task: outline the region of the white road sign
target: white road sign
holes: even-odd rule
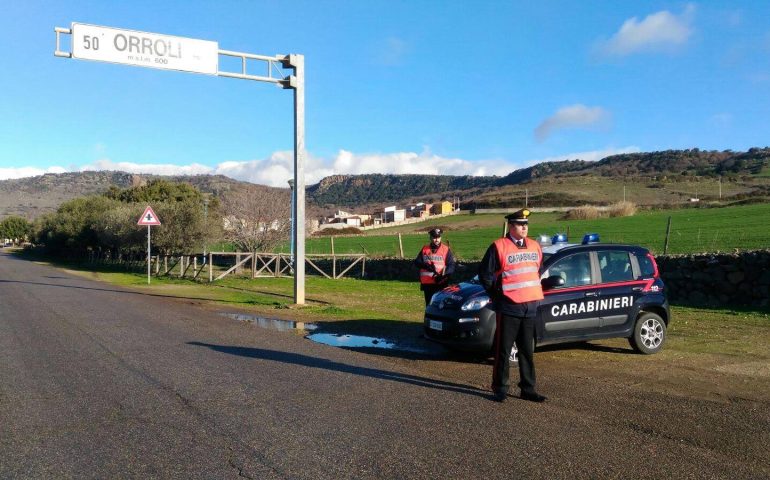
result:
[[[218,73],[218,42],[208,41],[92,25],[72,23],[72,54],[73,58],[101,61],[138,66],[215,75]]]
[[[162,225],[159,219],[151,207],[147,206],[144,212],[137,222],[137,225],[144,225],[148,226],[157,225]]]

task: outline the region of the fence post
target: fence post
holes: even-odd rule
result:
[[[502,237],[506,237],[508,232],[508,224],[507,219],[504,223],[502,234]]]
[[[193,258],[193,279],[196,279],[197,275],[197,255],[194,255]]]
[[[213,253],[211,252],[209,252],[209,282],[211,283],[213,280]]]
[[[330,236],[331,244],[331,250],[333,267],[333,271],[332,278],[336,279],[336,258],[334,244],[334,236]]]
[[[404,257],[403,247],[402,240],[402,236],[400,232],[398,234],[398,238],[399,248],[400,258],[403,259]]]
[[[665,238],[664,249],[663,254],[666,256],[669,243],[670,232],[672,219],[670,215],[668,218],[666,233]]]

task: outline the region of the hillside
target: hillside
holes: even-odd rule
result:
[[[406,175],[373,174],[363,175],[337,175],[324,178],[319,183],[307,186],[308,216],[314,216],[340,208],[368,211],[387,205],[460,199],[462,208],[492,208],[517,206],[526,203],[530,206],[567,206],[583,204],[605,204],[627,199],[641,205],[657,205],[680,204],[692,198],[737,200],[770,196],[770,148],[754,148],[745,152],[688,150],[680,150],[614,155],[595,162],[580,160],[546,162],[514,171],[503,177],[490,176]],[[221,197],[236,189],[268,190],[288,197],[288,189],[274,188],[237,181],[224,176],[201,175],[164,177],[102,171],[54,174],[11,180],[0,181],[0,218],[10,215],[19,215],[31,219],[55,210],[62,202],[81,196],[102,193],[112,185],[122,188],[141,185],[154,178],[188,182],[204,192]]]
[[[122,172],[100,171],[88,171],[57,174],[47,174],[40,176],[0,181],[0,219],[13,214],[30,219],[34,219],[43,214],[55,211],[61,203],[79,197],[104,193],[112,186],[125,188],[144,185],[152,179],[161,178],[171,181],[189,183],[204,192],[221,198],[236,190],[245,189],[256,191],[269,190],[285,196],[289,200],[289,190],[242,182],[220,175],[171,176],[141,175]]]
[[[318,184],[308,187],[308,200],[320,207],[333,206],[352,208],[362,205],[369,209],[389,204],[422,201],[431,202],[460,196],[462,208],[490,208],[511,206],[531,202],[539,206],[576,205],[587,203],[604,204],[622,200],[626,189],[627,198],[641,204],[664,204],[685,202],[694,197],[715,198],[721,187],[723,197],[770,194],[765,173],[770,170],[770,148],[755,148],[746,152],[681,150],[616,155],[594,162],[579,160],[546,162],[514,171],[503,177],[438,176],[434,175],[342,175],[327,177]]]

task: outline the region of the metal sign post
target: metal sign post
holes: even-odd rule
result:
[[[151,207],[147,206],[144,212],[140,217],[136,225],[147,225],[147,283],[150,284],[151,274],[151,226],[156,225],[161,225],[161,222]]]
[[[305,304],[305,191],[304,168],[305,159],[304,56],[296,54],[268,56],[221,50],[216,42],[77,23],[72,23],[71,28],[55,27],[56,41],[55,56],[188,72],[272,83],[294,91],[294,164],[293,215],[295,226],[293,236],[295,251],[294,302],[298,304]],[[240,72],[228,72],[219,70],[219,56],[227,56],[242,59]],[[247,61],[267,62],[266,76],[253,75],[247,72]],[[61,51],[60,40],[63,34],[71,36],[71,52]],[[280,72],[280,68],[293,70],[293,75],[273,77],[274,72]]]

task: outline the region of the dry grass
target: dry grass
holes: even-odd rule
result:
[[[586,220],[597,219],[602,217],[603,212],[596,207],[588,205],[584,205],[570,210],[565,214],[564,218],[571,220]]]
[[[637,212],[637,208],[635,204],[631,202],[618,202],[614,204],[610,205],[606,211],[610,217],[622,217],[633,216]]]
[[[636,205],[631,202],[618,202],[605,208],[600,208],[588,205],[581,206],[568,211],[563,218],[569,220],[591,220],[609,217],[619,217],[632,216],[636,213],[637,209]]]

